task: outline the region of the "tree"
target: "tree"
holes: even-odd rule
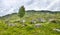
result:
[[[22,7],[19,9],[18,15],[21,19],[23,17],[25,13],[25,9],[24,6],[20,6]]]

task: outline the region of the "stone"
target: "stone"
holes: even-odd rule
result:
[[[23,27],[28,26],[26,24],[22,24]]]
[[[26,18],[29,18],[31,16],[26,16]]]
[[[60,29],[52,29],[55,31],[60,32]]]
[[[25,23],[27,21],[25,20],[20,20],[21,23]]]
[[[20,22],[20,20],[16,20],[16,21],[13,22],[16,23]]]
[[[50,22],[56,23],[56,20],[54,19],[49,19],[49,23]]]
[[[16,24],[14,23],[8,23],[8,26],[16,26]]]
[[[36,29],[37,28],[39,28],[43,25],[39,24],[35,24]]]
[[[31,24],[33,24],[37,23],[36,20],[31,20]]]
[[[8,22],[9,24],[9,20],[5,20],[6,25]]]
[[[40,22],[46,22],[46,20],[42,18],[38,18],[37,21]]]

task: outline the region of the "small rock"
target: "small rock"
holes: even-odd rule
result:
[[[16,24],[12,23],[8,23],[8,26],[16,26]]]
[[[46,13],[47,15],[51,13]]]
[[[36,29],[37,28],[39,28],[43,25],[39,24],[35,24]]]
[[[40,22],[46,22],[46,20],[42,18],[38,18],[37,21]]]
[[[9,21],[5,21],[6,24],[10,22]]]
[[[28,26],[26,24],[22,24],[23,27]]]
[[[60,29],[52,29],[55,31],[60,32]]]
[[[31,20],[31,24],[33,24],[37,23],[36,20]]]
[[[20,20],[16,20],[16,21],[13,22],[16,23],[20,22]]]
[[[26,22],[26,20],[22,20],[19,22],[24,23]]]
[[[49,19],[49,23],[50,22],[56,23],[56,20],[54,19]]]
[[[26,16],[26,18],[29,18],[31,16]]]

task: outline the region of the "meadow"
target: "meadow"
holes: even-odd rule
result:
[[[52,13],[46,12],[48,13],[42,12],[26,12],[24,17],[22,18],[19,17],[17,13],[10,14],[2,17],[0,17],[0,35],[60,35],[60,13]]]

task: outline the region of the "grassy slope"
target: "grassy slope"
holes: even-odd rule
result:
[[[55,23],[49,22],[48,21],[49,18],[53,18],[59,21],[60,21],[60,14],[49,14],[36,12],[28,12],[30,13],[26,13],[24,17],[20,19],[17,15],[18,14],[12,14],[12,15],[8,17],[9,16],[4,17],[3,16],[1,20],[0,18],[0,35],[60,35],[60,32],[54,31],[52,30],[55,28],[60,28],[60,26],[59,22]],[[35,18],[45,18],[43,19],[48,20],[44,23],[38,23],[43,25],[39,28],[33,27],[36,25],[34,24],[30,24],[30,22],[29,21],[33,19],[37,19]],[[18,19],[23,20],[23,19],[26,20],[25,25],[26,25],[28,26],[23,26],[22,23],[18,22],[20,20]],[[16,24],[15,26],[10,26],[8,25],[9,23]],[[36,22],[36,24],[37,24],[37,23]]]

